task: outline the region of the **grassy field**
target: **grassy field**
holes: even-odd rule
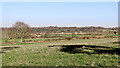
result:
[[[31,41],[29,40],[33,41],[37,40],[40,41],[44,41],[50,39],[57,39],[55,38],[36,38],[32,39],[24,39],[24,41]],[[21,40],[19,39],[15,39],[15,41],[13,42],[20,43]],[[5,40],[0,40],[0,43],[5,43]],[[8,40],[8,42],[12,42],[12,40]]]
[[[39,40],[44,41],[48,39],[57,39],[55,38],[36,38],[32,39],[24,39],[25,41],[29,41],[29,40],[33,41],[38,40],[39,41],[41,41]],[[55,36],[68,37],[72,37],[72,35],[55,35]],[[76,37],[87,36],[98,36],[96,35],[76,35]],[[119,35],[103,35],[105,37],[113,37],[114,36],[114,37]],[[1,41],[0,39],[0,43],[5,43],[5,40],[3,38]],[[16,39],[15,42],[18,42],[16,43],[20,42],[20,39]],[[13,40],[8,40],[6,41],[11,42]],[[77,38],[72,38],[75,39]]]
[[[75,35],[76,37],[87,36],[98,36],[96,35]],[[62,35],[55,35],[57,36],[68,37],[72,37],[72,35],[64,35],[60,34]],[[117,34],[115,35],[104,35],[102,36],[107,37],[118,36]]]
[[[55,35],[57,36],[68,37],[72,37],[72,35],[71,34],[67,35],[61,35],[63,34],[59,35]],[[90,35],[75,35],[76,37],[85,36],[92,36]]]
[[[118,48],[118,44],[114,44],[111,42],[115,42],[119,40],[115,39],[97,39],[89,40],[85,39],[87,40],[79,40],[63,41],[57,41],[42,43],[33,44],[21,45],[17,45],[1,46],[3,47],[3,51],[5,52],[1,53],[2,55],[2,65],[5,66],[117,66],[118,64],[118,58],[119,56],[115,54],[105,53],[94,53],[92,54],[90,50],[84,50],[88,52],[78,53],[72,54],[74,53],[65,52],[61,51],[62,47],[60,46],[64,45],[68,46],[73,45],[81,46],[83,45],[88,46],[86,45],[93,46],[104,46],[112,48]],[[55,45],[55,47],[49,47],[47,46],[52,46]],[[79,47],[78,50],[79,52]],[[109,48],[108,49],[109,51]],[[91,54],[88,54],[89,53]]]

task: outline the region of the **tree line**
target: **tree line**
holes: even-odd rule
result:
[[[47,27],[40,27],[42,28],[38,27],[31,27],[27,24],[26,24],[23,22],[19,21],[17,22],[15,24],[14,23],[12,27],[5,29],[7,28],[2,28],[2,38],[7,41],[8,39],[9,41],[9,39],[14,41],[16,39],[20,39],[21,41],[22,42],[23,42],[25,38],[31,38],[35,35],[33,34],[40,33],[45,33],[45,37],[51,37],[49,36],[53,33],[59,33],[63,32],[64,33],[69,32],[67,33],[72,33],[72,37],[75,37],[75,32],[79,32],[77,33],[82,32],[91,32],[92,33],[97,32],[101,32],[102,33],[102,30],[106,30],[107,31],[103,31],[103,33],[107,32],[110,33],[110,30],[112,34],[114,30],[116,34],[117,28],[111,28],[97,27],[92,27],[94,26],[90,27],[56,27],[58,26],[52,27],[53,26]]]

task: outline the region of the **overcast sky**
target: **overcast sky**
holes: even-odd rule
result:
[[[3,3],[2,4],[2,17],[3,21],[2,26],[4,27],[8,27],[12,26],[15,22],[19,21],[23,21],[24,22],[30,26],[35,27],[53,26],[61,26],[72,27],[70,26],[76,27],[74,26],[78,27],[83,26],[81,27],[88,26],[94,26],[111,27],[117,27],[118,25],[118,3],[116,2],[5,2]]]

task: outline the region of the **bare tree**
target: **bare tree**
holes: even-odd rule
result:
[[[26,24],[23,22],[17,21],[19,22],[16,22],[10,29],[9,27],[8,34],[9,38],[14,39],[21,39],[21,42],[23,42],[24,38],[27,38],[31,36],[32,31],[30,27]]]

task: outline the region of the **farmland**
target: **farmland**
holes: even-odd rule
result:
[[[90,27],[82,28],[75,28],[71,27],[69,28],[65,27],[61,27],[59,31],[58,27],[46,27],[44,28],[31,28],[35,31],[29,32],[25,32],[25,30],[24,28],[18,29],[20,28],[3,28],[2,39],[1,41],[0,39],[1,46],[2,52],[1,50],[2,58],[2,65],[5,66],[117,66],[119,65],[119,61],[118,61],[120,52],[119,54],[120,48],[117,46],[119,45],[118,38],[118,33],[116,27],[115,29],[111,28]],[[13,30],[15,32],[10,32]],[[71,29],[72,31],[69,30]]]
[[[39,1],[39,2],[30,0],[32,1],[20,2],[1,2],[2,14],[1,18],[0,33],[0,50],[1,64],[2,68],[55,68],[53,67],[62,68],[80,68],[78,67],[97,68],[113,68],[120,67],[120,46],[119,48],[120,42],[120,25],[117,23],[120,21],[118,17],[119,16],[118,9],[120,3],[116,2],[105,2],[99,1],[101,2],[95,1],[96,2],[88,1],[73,1],[75,0],[69,1]]]
[[[2,65],[5,66],[117,66],[118,64],[118,60],[119,56],[117,54],[118,52],[113,50],[118,49],[119,51],[118,46],[118,44],[113,42],[117,42],[119,40],[110,38],[108,39],[95,39],[91,40],[87,39],[83,40],[79,40],[61,41],[56,41],[41,43],[21,45],[13,45],[1,46],[3,47],[2,60]],[[65,51],[62,49],[67,49],[67,46],[82,46],[84,45],[85,47],[90,46],[81,51],[81,47],[77,47],[77,50],[72,53],[73,50],[69,50]],[[97,50],[100,50],[101,52],[97,52]],[[111,51],[110,50],[114,52],[112,53],[108,52]],[[95,48],[90,47],[92,46],[95,46]],[[98,48],[97,47],[97,46],[102,46]],[[104,51],[105,49],[107,52]],[[102,53],[103,50],[104,52]],[[63,46],[64,44],[64,48]],[[108,48],[105,48],[106,47]],[[102,49],[99,49],[100,48]],[[75,53],[76,52],[78,53]]]
[[[60,41],[62,40],[59,38],[35,38],[33,39],[24,39],[25,42],[22,44],[28,43],[26,44],[33,43],[46,42],[57,41],[59,40]],[[4,40],[0,40],[0,44],[1,42],[3,47],[4,46],[11,44],[9,45],[14,44],[21,44],[20,41],[20,39],[16,39],[13,44],[12,41],[13,40],[7,40],[7,42],[3,39]],[[88,37],[93,37],[97,35],[76,35],[76,37],[83,37],[87,36]],[[63,38],[67,37],[72,37],[72,35],[55,35],[57,36],[61,36],[63,39],[64,42],[65,39]],[[106,35],[102,37],[106,37],[111,38],[113,37],[116,37],[116,39],[118,35]],[[72,38],[75,40],[77,40],[77,38]],[[49,40],[50,40],[51,41],[49,41]]]

